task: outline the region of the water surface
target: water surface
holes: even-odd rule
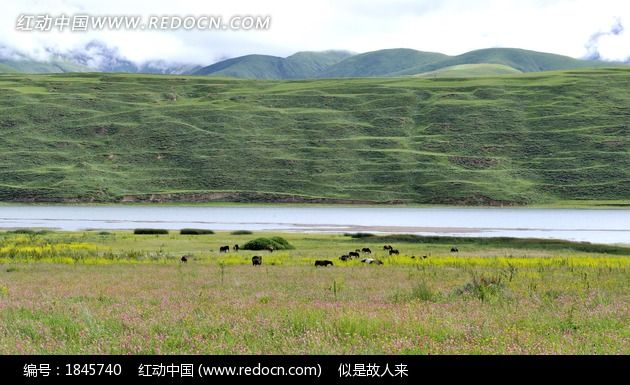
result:
[[[307,206],[172,206],[76,205],[10,205],[0,207],[0,228],[48,228],[66,230],[99,229],[130,229],[142,227],[177,229],[192,227],[219,230],[254,230],[332,232],[412,233],[421,235],[496,236],[552,238],[599,243],[630,243],[630,209],[540,209],[518,208],[429,208],[383,207]]]

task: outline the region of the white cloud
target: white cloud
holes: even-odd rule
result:
[[[367,0],[299,2],[295,1],[259,1],[143,0],[139,1],[119,0],[26,0],[22,1],[0,0],[0,43],[39,57],[45,57],[44,47],[53,47],[59,51],[75,49],[92,40],[101,40],[128,58],[139,62],[151,59],[160,59],[207,64],[222,58],[254,53],[284,56],[300,50],[344,49],[361,52],[385,48],[403,47],[454,54],[487,47],[516,47],[582,57],[588,53],[586,44],[595,33],[608,31],[617,20],[627,28],[617,35],[603,35],[598,40],[598,51],[602,58],[616,61],[630,57],[630,2],[623,0],[548,0],[519,1],[515,0],[477,0],[473,2],[461,0],[429,1],[396,0],[392,1]],[[82,33],[36,32],[19,32],[15,30],[16,17],[22,13],[33,14],[88,13],[92,15],[220,15],[227,17],[238,14],[271,15],[272,21],[270,31],[173,31],[169,32],[107,31]]]

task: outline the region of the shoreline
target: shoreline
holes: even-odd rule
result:
[[[146,206],[165,207],[266,207],[274,206],[279,207],[320,207],[343,208],[415,208],[438,209],[564,209],[574,209],[597,210],[601,209],[618,210],[630,210],[630,201],[609,200],[595,201],[581,201],[572,200],[527,205],[459,205],[437,204],[405,203],[356,203],[346,202],[342,203],[328,202],[285,202],[281,201],[275,202],[245,202],[227,201],[187,202],[177,201],[163,202],[131,201],[105,202],[78,202],[70,201],[66,202],[52,201],[0,201],[0,208],[11,206],[73,206],[80,207],[84,206],[107,207],[142,207]]]

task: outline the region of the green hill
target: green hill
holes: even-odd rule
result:
[[[410,49],[386,49],[352,56],[330,67],[317,76],[323,78],[360,77],[386,76],[403,71],[411,67],[425,66],[443,61],[449,57],[441,53],[423,52]]]
[[[249,55],[226,60],[197,70],[194,75],[207,75],[257,79],[294,79],[311,78],[326,68],[349,56],[350,53],[343,51],[326,51],[324,52],[300,52],[286,58],[264,55]]]
[[[522,73],[522,72],[514,68],[500,64],[465,64],[457,65],[441,68],[440,69],[419,74],[414,76],[431,77],[472,77],[489,76],[512,75]]]
[[[353,55],[353,54],[347,51],[338,51],[330,50],[332,51],[315,52],[305,51],[294,54],[286,58],[287,61],[293,65],[300,68],[300,72],[298,78],[311,78],[316,76],[323,71],[333,65]]]
[[[630,198],[630,68],[611,68],[480,78],[387,78],[266,81],[203,77],[101,74],[0,75],[0,201],[190,201],[401,202],[451,204],[518,205],[580,200],[628,202]]]
[[[407,75],[420,73],[457,65],[466,64],[496,64],[508,66],[523,72],[535,72],[603,66],[611,64],[598,61],[580,60],[565,56],[513,48],[491,48],[473,51],[457,56],[449,58],[438,63],[431,63],[427,65],[422,65],[406,69],[392,75]]]

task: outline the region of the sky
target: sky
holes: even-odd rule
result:
[[[630,59],[630,1],[626,0],[443,0],[382,0],[253,1],[239,0],[220,1],[187,0],[0,0],[0,46],[20,51],[38,59],[45,59],[49,49],[61,52],[79,49],[91,41],[100,41],[117,50],[123,57],[139,63],[158,59],[169,61],[207,65],[222,59],[255,53],[279,56],[287,56],[298,51],[345,50],[359,53],[388,48],[409,48],[455,55],[476,49],[494,47],[513,47],[560,54],[580,58],[590,57],[617,61]],[[235,15],[271,16],[270,29],[261,31],[220,31],[214,30],[178,31],[147,31],[29,32],[16,30],[16,20],[20,14],[37,15],[47,13],[52,16],[64,14],[163,16],[220,15],[226,20]]]

